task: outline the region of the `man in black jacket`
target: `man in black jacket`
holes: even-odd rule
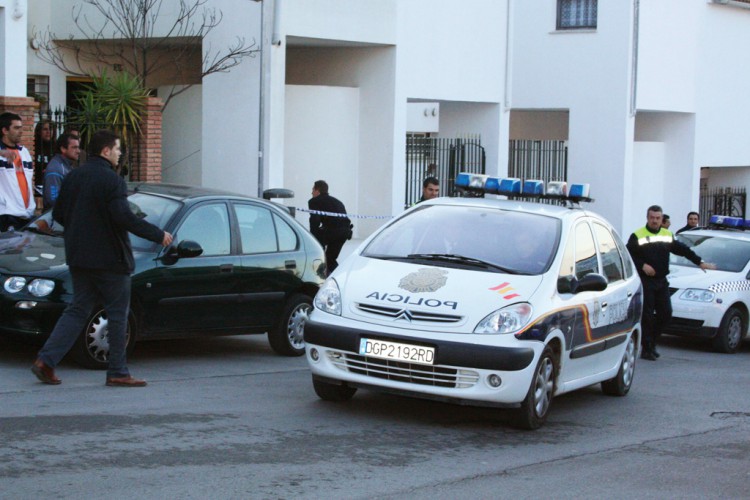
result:
[[[86,164],[72,171],[65,177],[53,211],[53,219],[65,227],[64,237],[66,257],[73,283],[73,299],[63,313],[32,366],[32,371],[41,382],[55,385],[61,382],[55,375],[54,369],[76,341],[95,305],[101,304],[107,313],[109,350],[106,386],[133,387],[145,386],[147,382],[131,377],[126,364],[126,332],[130,299],[131,275],[134,268],[134,260],[128,232],[166,246],[172,242],[172,235],[136,216],[129,207],[127,199],[127,187],[123,179],[112,169],[117,165],[121,153],[119,137],[108,131],[98,131],[93,135],[89,145],[89,158]]]
[[[328,194],[328,185],[324,180],[319,180],[314,183],[312,191],[312,197],[308,202],[308,208],[313,211],[310,215],[310,231],[325,249],[328,274],[332,273],[338,265],[337,259],[344,244],[352,235],[352,227],[350,219],[346,215],[346,209],[342,202]],[[342,214],[341,216],[329,215],[314,212],[324,212],[330,214]]]
[[[670,252],[685,257],[705,271],[707,269],[716,269],[715,265],[705,262],[686,245],[676,240],[670,231],[662,227],[662,209],[657,205],[653,205],[647,209],[647,224],[630,235],[627,246],[637,269],[643,286],[642,339],[642,359],[655,361],[660,355],[656,349],[656,343],[663,328],[671,319],[672,311],[668,280]]]

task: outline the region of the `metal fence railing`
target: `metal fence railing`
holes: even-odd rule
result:
[[[746,212],[746,202],[747,196],[745,187],[720,187],[710,189],[706,187],[702,187],[700,191],[699,203],[700,225],[705,226],[712,215],[721,215],[745,218]]]
[[[411,134],[407,136],[406,149],[406,174],[405,207],[409,207],[418,201],[421,197],[423,180],[428,177],[435,177],[439,180],[441,196],[454,196],[454,186],[456,175],[460,172],[467,172],[484,174],[486,167],[486,154],[479,135],[470,135],[460,138],[437,138]]]

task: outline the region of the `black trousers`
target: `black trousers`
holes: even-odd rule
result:
[[[328,276],[338,267],[338,263],[337,259],[341,251],[343,246],[349,237],[349,227],[343,227],[326,228],[319,232],[316,236],[319,241],[324,248],[326,257],[327,269]]]
[[[643,330],[642,341],[642,346],[644,350],[649,351],[655,348],[658,338],[664,328],[669,322],[672,316],[672,309],[669,288],[669,284],[666,278],[650,278],[646,277],[642,278],[643,290],[643,302],[642,325]]]

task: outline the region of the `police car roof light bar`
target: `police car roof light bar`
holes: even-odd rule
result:
[[[505,196],[511,198],[533,198],[556,199],[577,203],[582,201],[589,202],[594,201],[589,196],[589,184],[568,184],[563,181],[554,181],[550,182],[545,192],[545,183],[541,180],[529,180],[523,181],[518,178],[498,178],[480,174],[462,172],[457,175],[455,182],[455,187],[484,194],[493,194]]]
[[[745,229],[748,225],[748,221],[744,220],[739,217],[734,217],[718,215],[711,215],[709,222],[709,226],[712,226],[720,228]]]

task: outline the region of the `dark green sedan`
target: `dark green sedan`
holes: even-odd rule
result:
[[[130,184],[129,202],[135,213],[174,235],[174,243],[166,248],[130,234],[136,265],[132,280],[132,295],[128,334],[128,353],[132,351],[137,340],[181,338],[193,336],[268,333],[269,344],[279,354],[297,356],[304,354],[303,328],[314,296],[326,275],[324,251],[312,235],[282,206],[269,201],[201,188],[162,184]],[[0,334],[45,340],[72,297],[71,279],[65,262],[63,228],[46,213],[19,231],[0,233]],[[88,368],[106,368],[108,355],[107,318],[102,308],[96,307],[70,354],[75,361]]]

